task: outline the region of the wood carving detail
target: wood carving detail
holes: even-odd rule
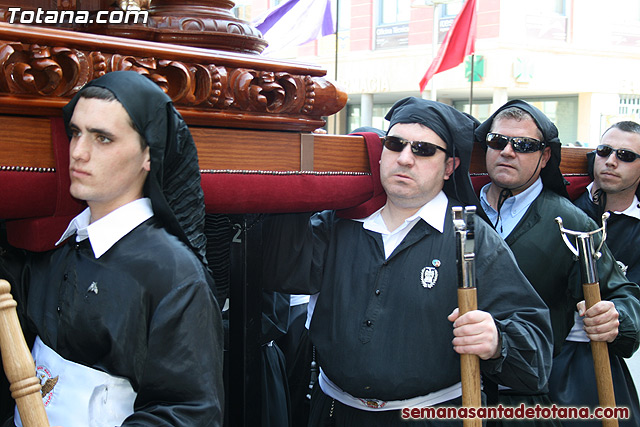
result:
[[[318,95],[330,100],[336,88],[321,77],[243,68],[234,68],[201,63],[190,63],[166,59],[106,53],[98,51],[86,51],[63,47],[54,47],[14,42],[0,42],[0,92],[10,94],[56,97],[71,97],[89,81],[111,71],[132,70],[145,75],[155,82],[169,95],[176,105],[236,112],[256,112],[279,115],[307,115],[315,117],[326,113],[332,106],[324,104],[321,113],[313,109]],[[335,113],[343,106],[334,105]]]
[[[40,46],[36,44],[28,45],[17,43],[2,43],[0,47],[0,67],[2,71],[2,77],[0,81],[0,91],[13,94],[27,94],[43,96],[67,96],[74,93],[87,83],[91,77],[90,62],[85,53],[77,50],[63,47],[52,47]]]

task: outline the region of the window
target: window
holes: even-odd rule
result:
[[[455,2],[442,4],[442,10],[440,18],[454,18],[458,15],[461,10],[463,5],[463,1],[453,1]]]
[[[382,130],[386,132],[388,130],[389,122],[383,118],[394,104],[390,104],[374,104],[372,114],[372,127]],[[361,111],[360,105],[354,104],[347,104],[347,133],[351,132],[355,129],[361,127],[360,117],[361,115],[360,111]]]
[[[379,7],[378,24],[375,30],[375,38],[374,49],[391,49],[408,45],[409,36],[410,4],[411,0],[380,0]]]
[[[640,120],[640,95],[620,95],[619,114],[625,116],[635,117],[635,120]]]
[[[559,132],[559,138],[563,145],[580,145],[577,141],[578,103],[578,97],[560,97],[556,98],[521,98],[541,110],[556,126]],[[491,116],[499,106],[491,106],[491,100],[485,99],[474,100],[472,115],[480,121],[483,122]],[[468,100],[454,101],[454,107],[460,111],[469,112],[469,104]],[[640,98],[637,105],[640,110]]]
[[[251,0],[236,0],[234,6],[231,11],[234,16],[239,19],[249,22],[251,21]]]
[[[493,112],[491,110],[491,100],[487,99],[474,99],[473,103],[473,107],[471,115],[477,119],[481,122],[483,122],[491,116]],[[469,100],[459,101],[454,101],[454,107],[458,110],[464,112],[469,112]]]
[[[528,12],[525,18],[525,26],[527,37],[535,39],[542,39],[566,42],[568,35],[568,22],[569,18],[566,13],[566,0],[541,0],[533,2],[526,2]]]
[[[577,141],[578,97],[567,97],[565,98],[524,99],[539,109],[555,124],[558,129],[560,141],[565,145],[575,145],[582,144]]]
[[[384,25],[398,23],[409,22],[410,16],[410,0],[380,0],[380,5],[379,24]]]
[[[339,8],[338,25],[339,31],[346,31],[350,30],[351,26],[351,0],[339,0]],[[333,13],[335,14],[335,2],[332,2]]]
[[[531,12],[537,12],[542,15],[548,15],[553,14],[561,16],[566,16],[566,0],[538,0],[535,2],[531,2],[529,5]]]

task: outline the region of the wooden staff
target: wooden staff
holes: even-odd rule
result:
[[[35,374],[35,364],[27,345],[18,320],[16,309],[17,304],[10,293],[10,286],[8,282],[0,279],[0,351],[5,372],[10,384],[11,395],[15,400],[24,427],[48,427],[49,423],[42,399],[40,382]]]
[[[462,207],[452,207],[453,220],[456,236],[456,244],[458,275],[458,291],[457,289],[459,314],[462,315],[477,308],[477,299],[475,283],[474,221],[476,206],[466,206],[463,213]],[[469,408],[479,408],[481,404],[481,389],[479,356],[472,354],[461,354],[460,359],[462,390],[462,406]],[[463,426],[468,427],[479,427],[483,424],[481,418],[468,418],[463,420]]]
[[[605,213],[602,218],[603,224],[602,228],[589,232],[576,232],[563,228],[562,218],[557,216],[556,221],[559,225],[564,242],[574,254],[579,257],[581,264],[581,274],[586,307],[587,310],[601,300],[598,275],[596,262],[601,256],[600,250],[606,238],[606,221],[609,215]],[[591,345],[597,389],[600,407],[616,408],[611,369],[607,342],[601,341],[590,341]],[[594,250],[592,235],[601,232],[603,233],[602,240],[598,248]],[[603,427],[618,427],[618,419],[602,419]],[[573,246],[567,237],[567,233],[576,237],[577,249]]]

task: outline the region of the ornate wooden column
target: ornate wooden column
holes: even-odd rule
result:
[[[171,43],[248,53],[260,53],[267,45],[259,31],[246,22],[237,18],[231,13],[234,3],[228,0],[153,0],[150,9],[150,13],[154,30],[154,41]]]

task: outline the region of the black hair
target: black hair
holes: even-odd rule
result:
[[[610,126],[603,134],[603,136],[610,130],[615,128],[625,132],[640,134],[640,124],[637,123],[633,121],[621,121]]]
[[[78,94],[80,98],[91,99],[96,99],[105,101],[110,102],[114,101],[119,102],[117,98],[111,90],[102,87],[96,86],[90,86],[81,90]],[[135,125],[131,117],[127,111],[128,123],[138,134],[142,150],[146,149],[149,145],[140,131]]]

